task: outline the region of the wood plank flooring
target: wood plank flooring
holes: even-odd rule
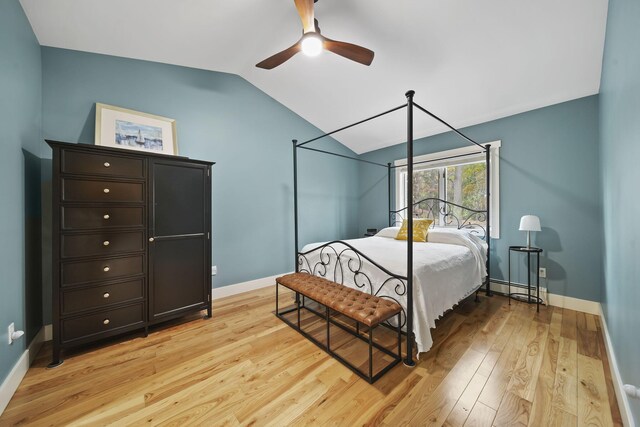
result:
[[[214,319],[175,323],[152,332],[147,339],[135,336],[66,356],[65,364],[54,370],[45,369],[50,357],[50,348],[44,347],[0,419],[0,426],[15,425],[193,425],[216,426],[358,425],[535,426],[622,425],[613,389],[598,317],[552,307],[542,307],[538,315],[534,307],[515,301],[509,306],[505,297],[481,298],[479,304],[469,298],[442,318],[433,332],[434,344],[413,369],[398,365],[374,385],[368,384],[274,316],[274,287],[214,301]],[[332,326],[332,347],[363,367],[367,366],[367,348]],[[325,325],[307,314],[301,319],[306,331],[322,339]],[[377,342],[394,349],[394,333],[379,327]],[[376,366],[381,366],[388,357],[377,351]],[[281,307],[291,303],[291,295],[281,295]]]

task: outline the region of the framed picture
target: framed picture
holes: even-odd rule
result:
[[[176,126],[175,120],[163,117],[104,104],[96,103],[96,117],[95,144],[104,146],[150,152],[177,156],[178,152]]]

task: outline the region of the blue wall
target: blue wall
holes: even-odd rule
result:
[[[41,296],[39,279],[39,225],[40,221],[39,188],[40,183],[38,154],[41,146],[41,69],[40,48],[18,0],[2,0],[0,4],[0,122],[2,131],[0,135],[0,194],[2,198],[0,206],[0,383],[2,382],[25,349],[28,342],[38,331],[42,325]],[[14,321],[16,328],[26,330],[28,336],[16,342],[11,346],[7,345],[7,326]]]
[[[507,280],[507,247],[525,242],[526,235],[518,230],[521,215],[531,213],[540,216],[543,231],[535,234],[532,241],[545,250],[540,265],[547,268],[547,280],[541,279],[541,285],[547,287],[552,293],[599,302],[602,277],[601,225],[602,221],[598,153],[598,96],[591,96],[489,122],[464,129],[464,133],[480,142],[502,141],[500,168],[501,235],[499,240],[493,240],[492,253],[492,278]],[[386,169],[364,164],[360,169],[360,232],[369,227],[384,227],[387,223],[387,182]],[[469,146],[451,132],[415,141],[416,155]],[[365,154],[362,158],[384,164],[406,157],[406,144],[401,144]],[[526,283],[526,269],[523,257],[520,262],[511,261],[519,282]]]
[[[100,102],[173,118],[177,121],[179,150],[181,155],[218,162],[213,168],[213,258],[219,274],[213,279],[216,287],[242,282],[293,270],[292,138],[304,139],[321,134],[319,130],[238,76],[143,61],[43,47],[43,130],[45,138],[71,142],[94,143],[95,102]],[[357,232],[358,172],[346,160],[303,151],[300,155],[301,221],[301,243],[353,236]],[[353,155],[351,151],[331,139],[318,146]]]
[[[640,251],[640,231],[638,227],[640,170],[638,163],[640,155],[640,52],[637,45],[640,40],[640,3],[636,0],[610,0],[609,6],[600,100],[600,119],[605,249],[605,283],[602,300],[607,323],[623,382],[640,386],[640,364],[637,359],[640,352],[638,305],[640,301],[640,269],[638,259]],[[640,423],[640,404],[639,400],[629,399],[636,423]]]

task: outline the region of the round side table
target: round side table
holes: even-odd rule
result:
[[[539,306],[544,303],[539,295],[540,278],[539,273],[539,268],[540,254],[543,250],[541,248],[521,246],[510,246],[508,259],[509,269],[508,267],[509,305],[511,299],[515,299],[519,301],[523,301],[529,303],[536,303],[536,309],[539,313]],[[527,293],[518,292],[512,293],[511,290],[511,253],[514,252],[527,253]],[[531,283],[531,256],[532,254],[536,255],[536,281],[535,285],[536,289],[536,295],[532,297],[531,292],[532,288]]]

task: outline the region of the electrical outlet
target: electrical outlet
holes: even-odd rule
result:
[[[546,268],[542,267],[540,267],[539,270],[539,274],[540,278],[546,278],[547,276],[546,272]]]
[[[211,269],[211,275],[214,276],[217,274],[217,266],[212,266]]]
[[[12,323],[8,326],[8,343],[9,345],[13,344],[13,338],[12,338],[15,331],[15,325],[16,324]]]

